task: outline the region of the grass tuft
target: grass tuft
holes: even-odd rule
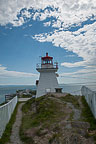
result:
[[[48,96],[43,96],[36,99],[32,99],[30,102],[30,100],[25,103],[27,104],[24,104],[22,108],[23,112],[22,124],[20,128],[20,134],[21,140],[25,142],[25,143],[29,143],[27,142],[28,134],[26,137],[26,131],[30,129],[30,128],[34,128],[33,129],[37,127],[37,129],[40,125],[41,126],[45,127],[49,129],[52,124],[53,123],[57,121],[60,115],[61,118],[62,114],[60,112],[60,108],[59,110],[60,105],[56,104],[58,103],[52,99]],[[41,129],[40,131],[38,130],[36,134],[37,135],[41,135]],[[35,107],[36,111],[34,112],[32,112],[33,104]],[[62,112],[63,114],[65,113],[63,112]]]
[[[90,123],[90,130],[96,130],[96,120],[93,115],[84,97],[83,95],[81,99],[82,100],[83,106],[84,106],[82,110],[82,116],[84,117],[84,121],[86,121]]]
[[[96,119],[94,117],[85,99],[85,97],[83,95],[81,99],[83,105],[83,108],[82,108],[82,115],[85,118],[83,120],[90,123],[89,134],[90,135],[90,132],[93,133],[93,138],[94,138],[95,142],[96,143]],[[95,131],[95,134],[94,131]],[[91,135],[92,136],[92,134]],[[93,132],[92,131],[93,131]]]
[[[76,109],[80,108],[80,106],[78,102],[78,96],[74,96],[70,94],[65,95],[67,96],[61,97],[61,101],[62,100],[66,102],[69,102],[73,104],[75,108],[78,108]]]

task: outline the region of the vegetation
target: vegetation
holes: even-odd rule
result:
[[[70,116],[68,120],[71,121],[72,121],[74,114],[73,110],[71,114],[70,115]]]
[[[52,144],[55,139],[57,139],[55,140],[59,143],[58,141],[60,134],[54,133],[56,134],[53,134],[51,138],[49,140],[49,144]]]
[[[72,103],[74,106],[74,107],[78,109],[79,107],[80,109],[80,106],[78,102],[78,96],[74,96],[70,94],[65,95],[67,96],[61,97],[61,98],[63,101]]]
[[[25,90],[17,90],[16,92],[19,98],[28,98],[33,96],[36,95],[36,90],[29,90],[28,94]]]
[[[17,103],[17,104],[12,115],[10,120],[6,127],[1,139],[0,140],[0,144],[4,144],[8,142],[10,142],[10,138],[13,124],[14,124],[16,117],[17,110],[18,108],[18,104],[20,103]]]
[[[29,98],[33,96],[29,94],[24,95],[26,94],[23,94],[19,97],[22,98]]]
[[[22,96],[20,97],[24,98],[33,97],[31,96],[36,95],[36,90],[32,90],[28,93],[30,94],[22,94]]]
[[[36,95],[36,90],[33,90],[29,92],[31,93],[29,94]]]
[[[23,105],[22,110],[24,113],[28,113],[26,112],[31,111],[31,105],[35,102],[35,98],[33,98],[29,100]]]
[[[46,99],[43,95],[42,97],[35,99],[34,98],[30,101],[29,101],[24,105],[22,109],[24,113],[27,113],[29,110],[32,111],[32,106],[31,108],[33,102],[34,104],[35,109],[36,107],[36,113],[31,112],[33,113],[31,113],[33,118],[32,120],[31,118],[31,126],[33,126],[33,127],[38,125],[39,124],[41,123],[39,122],[43,122],[50,118],[50,119],[54,117],[55,119],[56,114],[55,109],[56,111],[58,106],[56,106],[56,102],[55,102],[49,98],[47,96]],[[29,117],[29,114],[28,115]]]
[[[23,104],[22,110],[24,114],[23,116],[22,123],[20,130],[20,134],[22,141],[26,142],[24,143],[29,143],[30,141],[30,139],[26,133],[28,129],[33,128],[33,129],[37,127],[36,131],[35,135],[41,135],[46,133],[47,132],[42,133],[42,131],[45,127],[46,128],[50,129],[51,128],[53,123],[59,122],[59,119],[65,117],[66,113],[65,115],[64,111],[60,111],[61,109],[60,110],[61,105],[59,105],[59,103],[55,101],[49,96],[47,95],[48,96],[43,96],[36,99],[34,98],[28,101],[27,102],[24,106]],[[31,110],[34,109],[35,111]],[[37,128],[39,127],[40,125],[40,128]]]
[[[96,120],[93,115],[86,101],[84,96],[81,97],[83,98],[81,98],[83,106],[82,111],[83,120],[90,123],[89,134],[90,136],[90,131],[93,135],[94,139],[95,139],[95,144],[96,142]],[[93,131],[94,132],[92,132],[92,131]]]
[[[93,115],[84,97],[83,95],[82,97],[82,101],[84,108],[83,106],[82,113],[83,118],[84,116],[83,120],[89,122],[90,124],[90,130],[96,130],[96,120]]]
[[[73,138],[74,136],[72,143],[74,143],[74,140],[77,135],[80,137],[76,139],[78,139],[82,144],[82,140],[80,141],[81,135],[87,141],[91,136],[95,138],[95,132],[94,134],[87,131],[92,130],[91,131],[96,129],[96,122],[84,98],[85,97],[78,98],[80,97],[73,96],[69,94],[65,96],[57,96],[57,97],[54,95],[49,94],[51,95],[47,95],[37,98],[38,99],[33,98],[28,101],[23,105],[22,109],[23,113],[22,124],[20,128],[20,136],[22,141],[26,144],[28,143],[29,144],[41,143],[47,143],[51,144],[53,143],[57,143],[61,142],[62,143],[66,143],[66,140],[69,135],[70,139],[72,134]],[[76,114],[74,110],[74,109],[78,109],[78,111],[81,111],[82,109],[82,120],[79,116],[77,120],[74,120],[74,117]],[[91,125],[89,130],[88,129],[89,125],[85,122],[89,122],[90,124]],[[70,103],[75,106],[74,107],[70,107],[72,106],[68,104]],[[42,140],[43,138],[48,140],[44,141]],[[82,102],[82,103],[79,102],[80,98]],[[65,139],[64,137],[65,134]]]

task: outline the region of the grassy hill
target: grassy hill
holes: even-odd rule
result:
[[[93,144],[95,143],[93,138],[95,137],[95,133],[93,132],[96,130],[91,129],[89,132],[89,128],[91,128],[90,124],[91,124],[88,118],[89,116],[90,115],[91,120],[94,120],[93,125],[95,126],[96,121],[94,119],[92,114],[87,115],[86,114],[86,107],[87,109],[88,111],[88,106],[84,107],[84,101],[82,96],[82,98],[78,96],[73,96],[69,94],[68,95],[62,94],[49,94],[36,99],[34,98],[26,102],[22,109],[23,113],[22,124],[20,130],[20,136],[22,141],[26,144]]]

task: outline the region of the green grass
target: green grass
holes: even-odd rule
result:
[[[29,100],[23,105],[22,110],[25,114],[26,113],[31,110],[31,106],[33,102],[34,103],[35,102],[35,98],[33,98]]]
[[[21,98],[29,98],[33,96],[34,95],[36,95],[36,90],[30,91],[29,94],[25,94],[19,95],[19,92],[23,90],[17,90],[16,92],[18,93],[18,97]]]
[[[84,107],[83,106],[82,113],[83,118],[84,116],[84,121],[86,121],[90,123],[90,130],[96,130],[96,120],[93,115],[84,97],[83,95],[81,99],[81,100]]]
[[[36,95],[36,90],[33,90],[29,92],[33,95]]]
[[[19,98],[29,98],[33,96],[31,95],[27,95],[29,94],[25,95],[24,94]]]
[[[66,102],[69,102],[73,104],[75,108],[78,108],[76,109],[80,108],[80,106],[78,102],[78,96],[74,96],[70,94],[65,95],[67,96],[61,97],[61,101],[62,100]]]
[[[93,115],[86,101],[84,96],[82,96],[81,100],[83,105],[82,112],[83,120],[90,123],[89,134],[91,129],[92,132],[93,131],[95,130],[96,132],[96,120]],[[95,144],[96,144],[96,134],[93,133],[93,137],[95,141]],[[91,136],[92,136],[92,135],[91,134]]]
[[[19,132],[21,140],[25,143],[28,144],[34,144],[34,139],[33,141],[32,137],[25,136],[27,135],[23,133],[25,132],[22,131],[22,129],[20,129],[20,132]]]
[[[20,128],[20,134],[21,140],[25,142],[27,144],[27,143],[29,144],[28,140],[30,141],[28,137],[27,135],[26,137],[26,132],[28,129],[41,126],[43,128],[41,129],[46,128],[48,128],[49,129],[53,124],[54,123],[57,121],[60,121],[58,120],[61,116],[62,118],[64,114],[64,112],[60,112],[60,108],[61,104],[59,106],[58,102],[54,101],[54,100],[47,96],[43,96],[41,97],[40,97],[36,99],[32,99],[26,102],[27,103],[23,105],[22,109],[23,113],[22,124]],[[36,106],[35,109],[36,107],[36,112],[32,112],[32,104]],[[40,134],[40,130],[38,128],[36,135]]]
[[[34,126],[32,127],[39,125],[40,123],[45,121],[50,118],[50,119],[54,117],[55,117],[55,113],[56,107],[57,107],[55,102],[52,100],[48,98],[47,99],[45,98],[44,100],[44,97],[40,97],[40,98],[35,99],[37,100],[33,99],[28,101],[27,102],[22,108],[23,112],[26,113],[28,113],[28,111],[31,111],[31,107],[32,103],[35,103],[36,109],[36,113],[33,114],[32,112],[31,114],[31,115],[29,115],[27,114],[27,116],[30,120],[30,117],[32,114],[33,119],[32,117],[31,120],[31,126]]]
[[[17,104],[12,115],[10,120],[6,127],[1,139],[0,140],[0,144],[4,144],[8,142],[10,142],[10,138],[13,124],[14,124],[16,117],[17,110],[18,108],[18,104],[20,103],[17,103]]]
[[[29,144],[33,143],[34,144],[34,136],[41,137],[45,136],[47,132],[52,131],[53,131],[52,137],[51,135],[49,138],[49,144],[54,143],[56,139],[56,141],[60,141],[60,137],[62,137],[62,134],[61,129],[58,124],[60,121],[64,120],[64,116],[65,118],[67,114],[63,110],[66,106],[64,102],[69,102],[73,104],[75,108],[79,109],[81,108],[78,102],[78,97],[68,94],[67,96],[58,98],[51,96],[52,95],[48,96],[48,95],[37,98],[38,99],[33,98],[28,101],[24,104],[22,108],[23,114],[22,123],[20,129],[20,136],[22,141],[26,144],[28,143]],[[82,121],[85,121],[90,123],[90,129],[88,130],[96,130],[96,121],[93,116],[92,112],[91,112],[89,107],[84,98],[85,97],[81,97],[82,105],[83,103],[82,114]],[[72,121],[74,113],[75,112],[71,112],[68,120]],[[32,131],[36,132],[31,136],[27,134],[28,130],[31,131],[28,133],[34,132]],[[95,135],[91,135],[95,138],[93,139],[96,139],[96,136]],[[33,106],[35,107],[35,111],[33,111]],[[88,135],[90,138],[91,134],[90,136],[88,132]],[[46,131],[43,131],[44,130]]]
[[[59,139],[60,135],[61,137],[60,133],[57,133],[53,134],[51,138],[49,140],[49,144],[52,144],[54,141],[55,139],[57,142],[58,144],[59,142],[58,143]]]
[[[27,118],[25,115],[22,119],[22,123],[20,127],[20,131],[19,132],[20,138],[24,143],[29,144],[34,144],[34,142],[32,138],[33,137],[28,137],[25,132],[27,128],[28,130],[31,126],[32,118],[30,115],[27,115]]]
[[[74,114],[74,112],[72,111],[68,120],[71,121],[72,121]]]

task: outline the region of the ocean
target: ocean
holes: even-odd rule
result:
[[[17,90],[21,90],[26,89],[36,90],[36,86],[32,85],[0,85],[0,103],[1,103],[5,101],[5,95],[8,94],[15,94]]]
[[[8,94],[12,94],[16,93],[16,90],[20,90],[27,89],[36,90],[36,86],[34,85],[1,85],[0,88],[0,103],[4,102],[5,100],[5,95]],[[75,95],[81,95],[81,89],[82,85],[67,84],[60,84],[59,86],[61,87],[63,92],[65,92]],[[96,86],[94,87],[87,86],[91,89],[94,90],[96,90]]]

